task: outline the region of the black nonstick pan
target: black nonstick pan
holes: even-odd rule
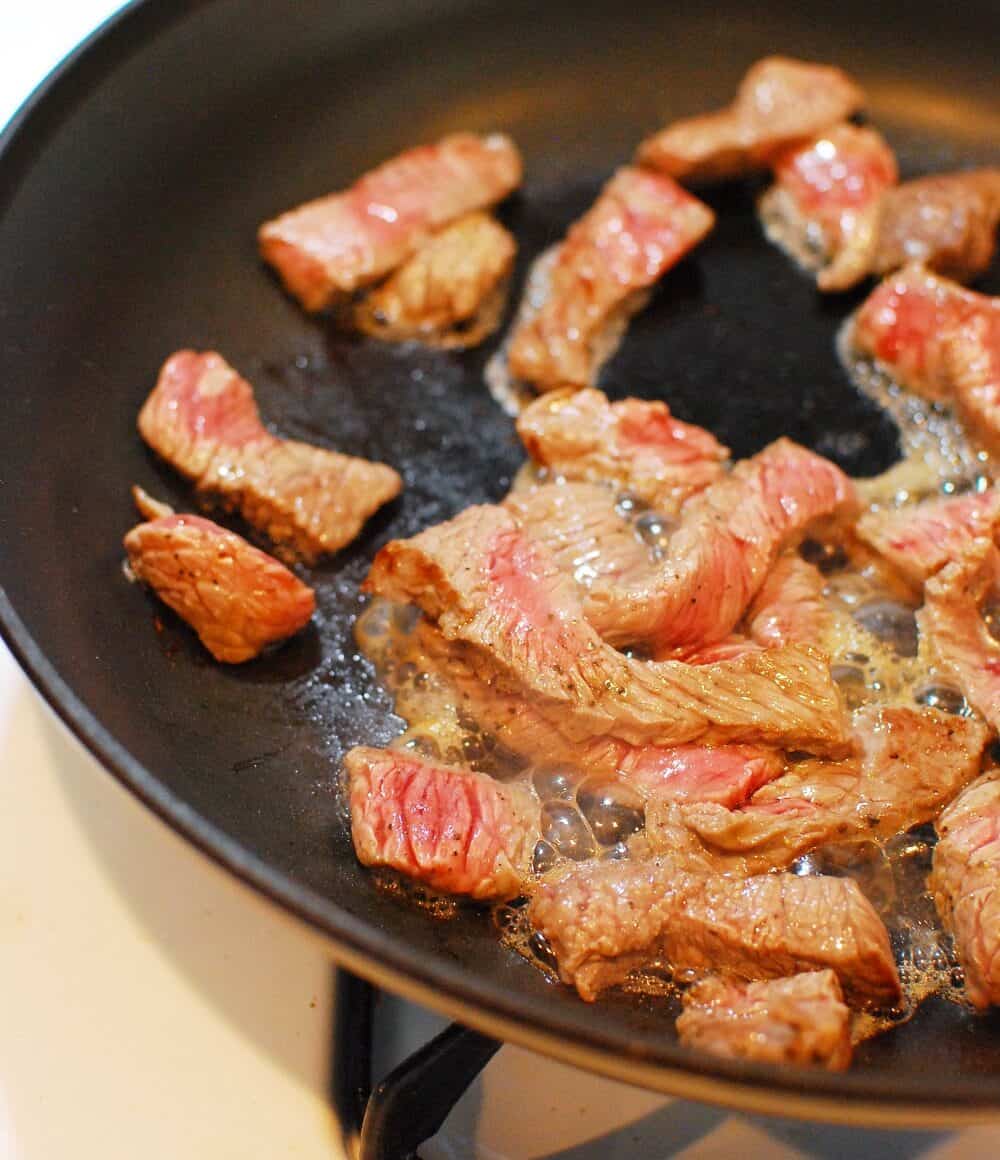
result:
[[[670,118],[725,102],[749,62],[770,50],[835,62],[855,73],[870,93],[870,113],[896,146],[904,173],[1000,160],[996,51],[1000,27],[996,2],[871,4],[870,0],[668,4],[278,0],[146,1],[131,6],[53,76],[7,131],[0,154],[0,617],[7,640],[42,692],[105,765],[190,840],[328,937],[333,957],[356,972],[488,1032],[641,1085],[747,1108],[871,1123],[940,1123],[1000,1112],[1000,1022],[931,998],[910,1021],[863,1046],[844,1076],[709,1061],[680,1050],[664,1003],[621,995],[589,1007],[501,946],[485,913],[440,922],[380,889],[355,861],[337,779],[340,756],[352,744],[386,742],[400,726],[350,637],[359,582],[375,549],[475,502],[500,498],[522,458],[512,425],[484,390],[481,371],[493,344],[469,354],[415,352],[340,336],[289,301],[256,258],[255,227],[276,212],[342,185],[397,150],[459,128],[509,131],[526,152],[527,184],[501,213],[520,241],[519,279],[530,257],[559,236],[639,139]],[[185,628],[121,576],[121,535],[136,520],[127,489],[134,482],[183,509],[192,503],[188,489],[146,452],[135,431],[136,414],[165,356],[181,346],[218,349],[257,385],[264,416],[278,431],[392,463],[406,476],[406,490],[346,552],[308,573],[320,596],[316,626],[269,658],[232,670],[211,663]],[[608,394],[666,398],[679,417],[708,426],[741,457],[783,433],[817,448],[857,475],[886,469],[898,455],[894,425],[849,385],[833,354],[834,332],[857,298],[819,299],[808,281],[759,236],[748,187],[711,193],[720,225],[707,244],[670,275],[601,378]],[[996,272],[981,288],[1000,293]]]

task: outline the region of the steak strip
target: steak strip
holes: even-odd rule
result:
[[[714,212],[667,177],[625,166],[614,174],[589,211],[572,226],[548,266],[545,299],[529,312],[523,312],[513,331],[506,357],[512,377],[543,392],[566,387],[575,389],[592,385],[602,362],[609,356],[629,316],[644,303],[644,293],[701,240],[714,225]]]
[[[829,970],[797,974],[788,978],[750,983],[710,976],[683,993],[683,1012],[675,1024],[681,1044],[722,1057],[805,1066],[820,1065],[832,1070],[845,1070],[851,1061],[850,1014],[835,973]]]
[[[770,56],[755,62],[741,81],[734,102],[724,109],[679,120],[642,142],[637,153],[638,161],[683,181],[696,182],[727,179],[765,168],[778,150],[811,137],[857,112],[864,103],[864,94],[846,73],[836,68],[780,56]]]
[[[286,287],[308,311],[319,311],[362,288],[372,285],[411,257],[435,231],[467,213],[487,208],[503,199],[519,185],[522,174],[521,156],[511,140],[500,133],[487,136],[460,133],[403,152],[364,175],[348,190],[311,201],[264,224],[257,234],[262,257],[276,269]]]
[[[509,513],[498,507],[471,507],[452,520],[406,541],[392,541],[379,552],[363,588],[398,602],[414,603],[438,624],[445,637],[469,646],[469,669],[501,689],[524,696],[566,737],[576,742],[609,735],[632,744],[758,742],[823,751],[842,748],[846,735],[842,706],[823,656],[799,647],[750,652],[732,661],[700,666],[668,661],[656,665],[628,658],[604,642],[582,616],[573,581],[561,574],[544,552],[524,536]]]
[[[856,502],[853,484],[834,464],[784,438],[750,459],[739,462],[731,473],[691,500],[684,509],[682,521],[668,543],[664,562],[643,582],[626,587],[597,582],[588,593],[583,607],[588,619],[605,639],[616,645],[649,644],[656,652],[715,643],[726,638],[741,620],[781,550],[818,518],[854,508]]]
[[[353,748],[344,759],[349,784],[352,836],[358,859],[366,866],[388,867],[438,892],[467,896],[477,901],[510,899],[518,895],[530,867],[532,851],[539,834],[539,805],[529,788],[521,784],[501,784],[487,775],[424,760],[397,750]]]
[[[718,971],[748,979],[769,979],[813,969],[833,969],[851,1001],[886,1006],[896,1003],[902,992],[885,927],[852,879],[767,874],[746,879],[691,873],[670,857],[583,864],[540,883],[529,905],[530,924],[545,937],[556,956],[561,980],[575,986],[583,999],[593,1001],[603,990],[620,983],[634,970],[663,961],[676,973]]]
[[[713,803],[692,803],[674,811],[647,810],[647,835],[656,844],[662,823],[665,827],[660,841],[670,847],[676,839],[672,828],[678,817],[699,838],[719,869],[731,868],[742,874],[787,868],[801,854],[826,844],[886,839],[932,819],[978,772],[988,733],[982,722],[932,711],[901,708],[867,709],[857,712],[853,731],[862,749],[861,756],[840,762],[802,761],[756,792],[744,808],[732,810]]]
[[[194,629],[205,648],[220,662],[235,664],[250,660],[270,645],[297,633],[308,623],[315,609],[315,593],[275,559],[256,549],[239,536],[200,516],[174,514],[172,509],[151,499],[139,488],[133,488],[136,503],[146,520],[126,534],[124,543],[132,576],[151,587],[157,596]]]
[[[980,1010],[1000,1003],[1000,772],[994,770],[975,781],[942,815],[937,824],[939,839],[935,848],[932,873],[929,882],[942,922],[953,933],[957,953],[964,970],[967,994]]]
[[[674,515],[687,498],[721,477],[729,452],[708,431],[674,418],[665,403],[629,398],[613,404],[598,390],[582,390],[576,393],[538,399],[526,407],[517,420],[517,429],[528,454],[537,465],[564,479],[596,481],[614,484],[665,515]]]
[[[275,437],[262,424],[251,386],[219,354],[179,351],[164,364],[155,387],[140,412],[138,426],[144,440],[182,474],[194,482],[199,492],[240,513],[248,523],[266,534],[282,551],[310,562],[353,541],[370,515],[400,492],[403,482],[392,468],[304,443]]]

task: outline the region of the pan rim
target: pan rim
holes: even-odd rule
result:
[[[337,963],[377,984],[486,1033],[603,1074],[667,1094],[725,1105],[739,1110],[875,1126],[949,1126],[994,1118],[1000,1105],[1000,1077],[983,1076],[979,1085],[947,1076],[898,1076],[887,1071],[834,1073],[719,1060],[665,1042],[660,1050],[639,1054],[626,1043],[627,1033],[585,1026],[584,1007],[562,1008],[512,992],[464,967],[420,954],[401,937],[381,931],[276,869],[206,819],[165,786],[114,737],[57,672],[0,586],[0,635],[45,701],[99,763],[169,826],[207,856],[320,936]],[[173,24],[215,0],[130,0],[69,53],[23,102],[0,135],[0,207],[11,199],[20,183],[17,177],[44,151],[47,125],[71,115],[83,97],[133,51],[140,51]]]

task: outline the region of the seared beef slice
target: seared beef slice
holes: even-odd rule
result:
[[[722,1057],[804,1065],[820,1065],[836,1071],[848,1067],[851,1058],[850,1013],[835,974],[828,970],[798,974],[789,978],[748,983],[711,976],[694,985],[683,996],[684,1009],[676,1024],[681,1043]]]
[[[539,831],[539,803],[527,786],[516,784],[504,785],[484,774],[430,762],[401,751],[354,748],[346,756],[353,839],[358,858],[364,865],[389,867],[434,890],[483,900],[511,898],[520,893]]]
[[[378,281],[412,256],[436,231],[465,214],[490,207],[511,193],[521,181],[522,161],[514,144],[502,134],[484,136],[458,132],[433,144],[410,149],[370,171],[347,190],[312,201],[262,225],[259,232],[260,254],[277,270],[288,290],[310,311],[319,311]]]
[[[277,438],[263,427],[250,384],[217,354],[180,351],[164,364],[156,386],[139,413],[139,430],[146,442],[183,475],[194,481],[199,491],[239,513],[287,553],[309,561],[343,547],[357,536],[367,518],[401,491],[402,481],[392,468],[296,441]]]
[[[603,990],[624,980],[631,971],[660,960],[676,971],[721,971],[749,979],[774,978],[805,970],[829,968],[835,971],[846,993],[857,1001],[891,1005],[900,997],[900,986],[885,927],[854,881],[848,879],[770,874],[743,879],[690,872],[671,855],[652,859],[586,863],[541,884],[530,902],[530,920],[555,951],[562,981],[574,984],[582,997],[590,1002]]]
[[[582,616],[574,582],[558,570],[546,553],[524,535],[511,514],[499,507],[471,507],[454,519],[405,541],[393,541],[378,553],[365,587],[395,601],[415,603],[438,624],[445,637],[466,646],[469,670],[505,691],[524,696],[569,740],[580,741],[609,735],[634,744],[674,745],[696,740],[707,742],[757,741],[824,752],[844,746],[846,727],[842,706],[824,656],[798,647],[752,651],[730,661],[698,666],[672,661],[657,664],[630,659],[604,642]]]

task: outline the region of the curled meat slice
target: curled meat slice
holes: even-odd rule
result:
[[[608,734],[633,744],[673,745],[689,742],[759,742],[824,751],[843,745],[845,725],[840,699],[823,655],[796,647],[758,651],[713,665],[695,666],[673,661],[654,664],[629,658],[603,641],[583,617],[573,580],[559,571],[542,549],[523,534],[508,511],[483,506],[471,507],[452,520],[408,540],[390,542],[377,555],[364,587],[391,600],[416,604],[437,623],[445,637],[469,647],[473,669],[500,689],[524,695],[569,739],[579,741]]]
[[[536,308],[522,312],[514,329],[506,355],[512,377],[541,391],[590,386],[623,330],[629,316],[644,303],[643,295],[709,232],[714,222],[714,212],[667,177],[629,167],[617,171],[588,212],[572,226],[547,267],[547,288]]]
[[[967,992],[972,1002],[981,1010],[1000,1003],[1000,772],[993,770],[977,780],[942,814],[937,823],[938,839],[929,884],[944,925],[953,934],[956,950],[964,971]]]
[[[308,623],[315,609],[315,593],[279,562],[207,519],[190,515],[175,515],[169,507],[151,500],[141,489],[135,489],[136,502],[147,521],[133,528],[123,539],[131,572],[192,627],[215,660],[239,664],[256,656],[266,647],[296,633]]]
[[[172,466],[195,483],[200,492],[235,510],[284,550],[307,561],[340,548],[355,538],[369,516],[401,491],[402,480],[392,468],[303,443],[274,437],[262,425],[251,386],[217,354],[180,351],[165,362],[155,387],[140,412],[138,427],[145,441]]]
[[[526,697],[502,692],[478,679],[463,646],[446,640],[439,630],[425,622],[413,633],[411,647],[397,658],[400,665],[410,661],[419,672],[435,672],[447,686],[462,717],[472,720],[506,750],[526,756],[537,768],[559,768],[584,775],[621,780],[648,799],[679,801],[714,801],[732,808],[745,803],[757,789],[781,775],[786,765],[783,754],[769,747],[749,745],[631,745],[608,735],[581,742],[568,741]]]
[[[899,509],[866,513],[856,522],[857,535],[882,557],[914,587],[920,588],[926,580],[951,560],[957,559],[976,538],[992,538],[1000,516],[1000,490],[993,488],[983,493],[971,493],[951,498],[928,501]]]
[[[848,289],[868,274],[878,237],[879,209],[883,193],[897,182],[898,174],[894,153],[876,130],[841,123],[805,142],[784,149],[771,160],[776,182],[760,200],[760,216],[768,237],[808,270],[816,272],[817,286],[826,292]]]
[[[970,291],[949,280],[937,276],[915,263],[885,279],[862,304],[849,324],[849,344],[860,354],[870,356],[901,384],[918,394],[933,400],[948,400],[954,394],[955,376],[949,345],[963,324],[981,318],[992,326],[1000,309],[996,299]]]
[[[530,924],[545,937],[555,954],[561,979],[575,986],[583,999],[593,1001],[602,991],[622,982],[632,971],[655,963],[667,963],[675,972],[718,971],[748,979],[768,979],[814,969],[832,969],[853,1001],[889,1005],[899,1000],[900,984],[885,927],[853,879],[768,873],[745,879],[689,872],[671,856],[646,859],[586,863],[541,882],[529,905]]]
[[[925,586],[925,604],[917,614],[919,628],[939,666],[954,676],[966,698],[986,719],[994,729],[1000,729],[1000,643],[991,633],[984,618],[984,612],[994,618],[1000,591],[1000,553],[991,539],[974,540],[958,558],[941,569]]]
[[[1000,169],[984,169],[971,171],[931,175],[907,182],[886,193],[881,201],[876,246],[872,266],[873,272],[883,275],[912,262],[919,262],[945,276],[965,283],[989,268],[995,252],[997,227],[1000,220]]]
[[[676,1023],[680,1043],[726,1058],[745,1059],[763,1062],[823,1066],[834,1071],[848,1068],[851,1059],[850,1012],[844,1002],[841,987],[833,971],[803,972],[788,978],[748,983],[711,976],[692,986],[683,996],[683,1011]]]
[[[783,438],[752,458],[739,462],[731,473],[692,498],[684,508],[682,521],[667,545],[665,560],[640,583],[629,586],[595,583],[585,598],[585,614],[601,635],[615,645],[647,643],[656,651],[704,646],[724,640],[739,623],[781,549],[819,518],[854,508],[857,500],[849,477],[829,461]]]
[[[484,774],[434,763],[396,750],[353,748],[344,759],[348,778],[353,843],[359,860],[365,865],[391,868],[437,892],[471,897],[478,901],[506,899],[519,895],[539,832],[539,804],[530,789],[522,784],[502,784]]]
[[[683,181],[706,181],[730,178],[765,167],[775,152],[792,143],[803,141],[849,117],[864,104],[864,94],[841,69],[774,55],[757,61],[744,76],[733,103],[725,109],[677,121],[641,143],[637,156],[639,161]]]
[[[516,253],[516,244],[511,234],[486,213],[476,212],[459,219],[431,237],[414,255],[354,306],[353,325],[375,337],[394,341],[415,340],[447,348],[476,346],[498,327],[503,310],[506,286]]]
[[[707,430],[681,421],[672,416],[666,404],[630,398],[612,404],[600,391],[589,389],[570,394],[540,398],[523,409],[516,427],[528,454],[536,464],[563,478],[613,483],[664,514],[674,514],[684,500],[720,477],[729,452]]]
[[[720,868],[731,866],[744,874],[788,867],[799,855],[823,845],[886,838],[932,819],[977,773],[989,731],[978,721],[927,710],[887,708],[859,710],[852,729],[862,753],[839,762],[808,760],[790,766],[782,776],[764,785],[743,808],[732,810],[713,804],[693,804],[662,814],[667,842],[673,842],[673,827],[679,820],[697,835]],[[646,820],[650,839],[657,843],[660,818],[652,810]]]
[[[445,137],[436,143],[410,149],[370,171],[347,190],[309,202],[263,225],[257,234],[262,257],[276,269],[287,289],[310,311],[319,311],[357,290],[373,284],[411,257],[435,231],[465,214],[491,206],[511,193],[521,181],[522,167],[519,151],[506,136],[460,133]]]
[[[780,557],[765,579],[747,614],[747,628],[752,639],[760,645],[772,647],[795,643],[819,645],[828,627],[830,614],[823,597],[824,581],[818,569],[793,553]]]

